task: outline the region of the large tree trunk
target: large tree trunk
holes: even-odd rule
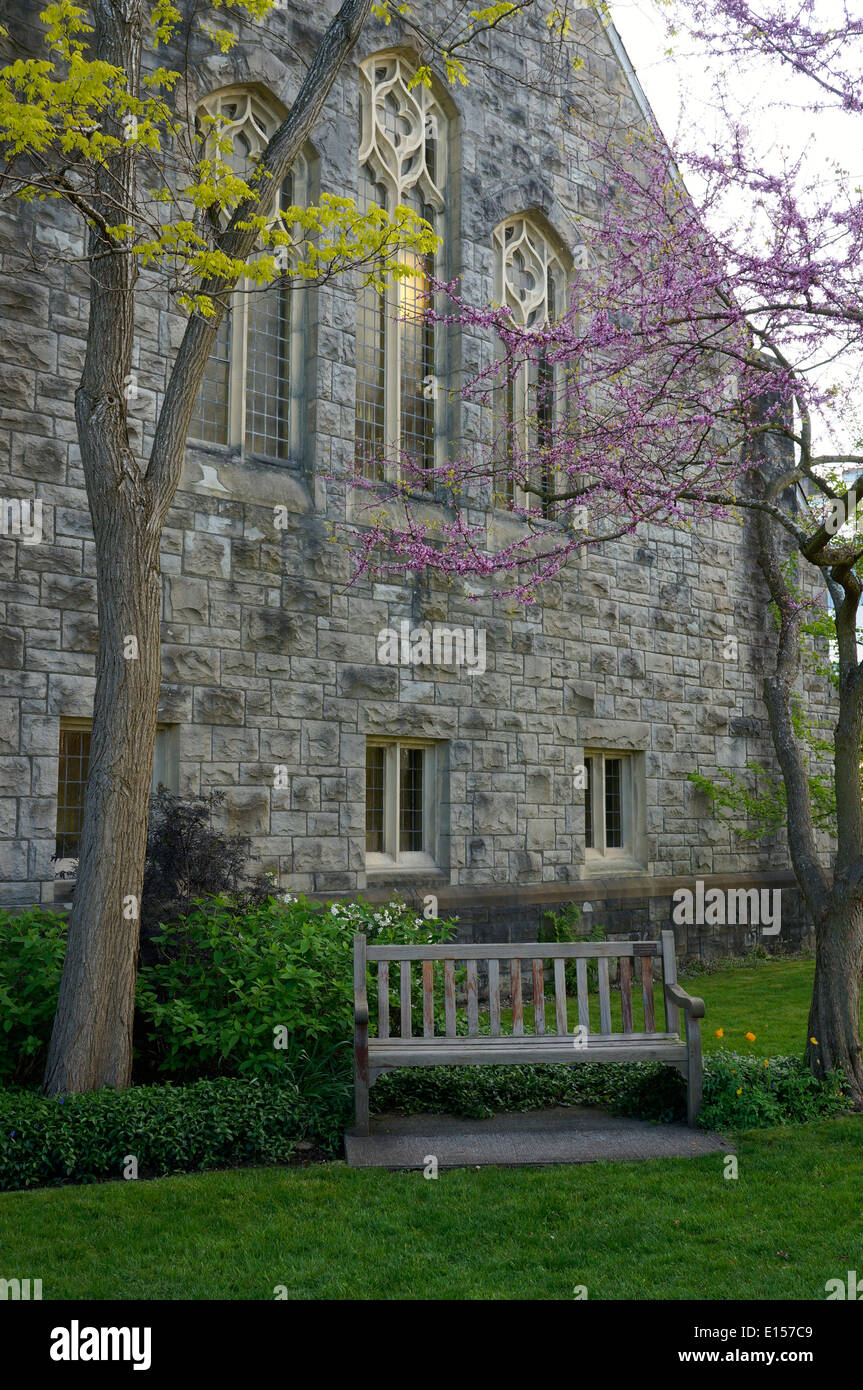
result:
[[[151,491],[128,441],[125,387],[131,364],[135,327],[136,258],[93,223],[89,234],[90,310],[84,366],[76,400],[76,421],[96,547],[99,637],[91,751],[79,853],[78,877],[69,922],[66,954],[44,1083],[47,1095],[128,1084],[131,1073],[131,1034],[148,803],[159,687],[159,527],[155,525]],[[139,91],[142,50],[143,15],[140,0],[96,0],[93,10],[95,54],[124,70],[131,93]],[[116,118],[104,120],[107,132],[119,138],[120,147],[96,174],[94,206],[108,224],[134,219],[135,155]]]
[[[829,911],[816,925],[816,960],[814,984],[809,1016],[806,1058],[814,1074],[821,1077],[831,1070],[842,1069],[857,1108],[863,1107],[863,1060],[861,1056],[860,1025],[861,978],[863,974],[863,905],[855,902]]]

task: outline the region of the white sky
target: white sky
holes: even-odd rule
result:
[[[668,12],[654,0],[611,0],[612,17],[649,100],[667,138],[676,145],[681,122],[685,133],[714,131],[717,127],[712,88],[717,77],[738,114],[749,116],[751,133],[766,162],[772,163],[783,146],[796,155],[808,143],[826,178],[835,159],[859,174],[863,168],[863,144],[860,137],[861,117],[835,112],[812,113],[807,108],[816,86],[767,59],[753,59],[746,71],[724,63],[682,34],[669,40],[663,18]],[[818,20],[825,23],[841,9],[841,0],[817,0]],[[849,8],[858,10],[853,0]]]
[[[751,145],[764,169],[781,172],[785,157],[795,160],[806,150],[806,171],[823,196],[835,184],[838,170],[860,178],[863,173],[863,117],[837,111],[813,112],[810,107],[818,92],[814,84],[765,58],[753,58],[744,69],[714,56],[683,34],[669,38],[663,17],[668,12],[654,0],[611,0],[612,17],[647,97],[669,143],[678,154],[728,129],[726,119],[719,112],[715,95],[717,80],[730,110],[748,126]],[[860,377],[863,356],[846,359],[841,369],[831,366],[829,380],[842,386],[843,413],[822,436],[821,446],[847,446],[863,435],[863,407]],[[842,0],[816,0],[818,22],[826,25],[841,12]],[[699,193],[699,180],[682,164],[682,173],[697,200]],[[745,228],[751,210],[741,201],[739,212],[741,228]],[[849,11],[863,13],[863,0],[849,0]],[[769,0],[771,10],[782,0]]]

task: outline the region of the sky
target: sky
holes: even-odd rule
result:
[[[785,147],[796,152],[808,143],[815,163],[821,163],[826,175],[837,156],[857,173],[863,172],[863,143],[860,138],[860,118],[838,113],[813,113],[805,108],[813,87],[806,81],[766,60],[755,61],[745,73],[728,67],[683,35],[669,40],[663,18],[665,7],[652,0],[612,0],[611,12],[616,27],[666,137],[674,144],[681,126],[708,133],[717,128],[711,88],[714,77],[721,76],[724,90],[739,114],[749,113],[752,134],[767,159]],[[817,0],[817,14],[825,22],[840,9],[839,0]],[[849,7],[855,12],[863,8],[853,0]],[[666,56],[670,45],[673,49],[672,57]]]
[[[823,191],[836,181],[837,167],[858,179],[863,175],[862,116],[834,111],[812,112],[813,85],[767,59],[754,59],[745,71],[724,63],[685,35],[669,38],[663,16],[666,9],[654,0],[611,0],[612,18],[664,135],[676,152],[702,145],[704,140],[727,129],[726,118],[719,113],[714,94],[717,79],[730,110],[748,126],[750,140],[763,168],[780,171],[786,156],[795,159],[806,150],[806,172]],[[863,435],[863,405],[860,384],[863,377],[863,354],[848,358],[841,369],[830,366],[830,381],[843,386],[844,408],[821,433],[820,446],[845,449]],[[825,26],[840,13],[844,0],[816,0],[816,15]],[[684,177],[697,201],[700,189],[698,178],[684,168]],[[863,12],[863,0],[848,0],[848,8],[855,16]],[[750,210],[740,203],[741,226]],[[769,9],[780,7],[783,0],[770,0]]]

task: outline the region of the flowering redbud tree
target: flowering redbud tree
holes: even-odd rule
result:
[[[741,515],[776,622],[775,662],[762,690],[784,791],[790,860],[815,927],[817,955],[806,1048],[815,1075],[841,1067],[855,1104],[863,1105],[859,991],[863,972],[863,809],[860,778],[863,674],[856,641],[863,547],[856,526],[857,501],[863,498],[863,433],[855,424],[855,388],[863,340],[863,200],[859,186],[839,168],[812,173],[803,152],[765,168],[743,124],[728,112],[720,133],[674,153],[651,124],[622,133],[596,132],[590,172],[605,209],[601,222],[583,226],[566,310],[554,321],[519,326],[507,308],[467,303],[456,285],[439,285],[429,318],[486,334],[490,354],[463,391],[468,399],[485,403],[495,426],[444,466],[422,469],[405,458],[381,460],[352,479],[368,496],[368,510],[352,531],[359,572],[396,575],[425,570],[462,581],[468,590],[533,603],[546,582],[604,542],[636,533],[646,545],[656,525],[691,528],[706,518]],[[861,111],[863,23],[844,8],[829,31],[820,29],[811,2],[771,0],[760,11],[742,0],[705,0],[671,10],[671,20],[727,64],[771,61],[779,93],[787,71],[809,87],[812,110],[831,104],[850,116]],[[812,771],[794,697],[809,631],[826,626],[831,599],[838,664],[832,727],[835,858],[822,854],[816,832]],[[487,506],[508,507],[518,522],[496,548],[481,517]],[[439,502],[430,520],[429,495]]]

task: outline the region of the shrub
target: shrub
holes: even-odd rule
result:
[[[38,1080],[43,1072],[57,1001],[65,951],[66,920],[58,914],[37,908],[20,914],[0,912],[0,1063],[0,1082],[24,1084]]]
[[[658,1063],[580,1063],[576,1065],[556,1064],[440,1068],[428,1067],[401,1070],[383,1075],[371,1090],[371,1108],[376,1111],[391,1109],[406,1112],[447,1113],[483,1119],[498,1113],[573,1105],[597,1106],[618,1113],[665,1121],[681,1118],[685,1113],[685,1092],[680,1074]]]
[[[228,895],[239,910],[264,903],[274,890],[272,878],[265,874],[250,875],[251,841],[249,837],[226,832],[217,822],[218,814],[225,800],[224,794],[215,791],[196,798],[183,799],[162,787],[151,797],[146,862],[141,905],[141,935],[143,960],[148,960],[148,942],[157,925],[188,914],[199,898]]]
[[[479,1119],[507,1111],[522,1111],[561,1105],[594,1105],[620,1115],[662,1122],[683,1121],[686,1111],[684,1079],[676,1070],[658,1062],[609,1064],[543,1065],[406,1069],[384,1075],[371,1090],[371,1106],[376,1111],[392,1109],[408,1112],[445,1112]],[[839,1076],[818,1081],[798,1058],[773,1058],[769,1062],[719,1051],[704,1060],[704,1101],[698,1124],[705,1129],[736,1129],[804,1122],[848,1109]]]
[[[288,1061],[331,1056],[330,1074],[342,1085],[351,1072],[350,1048],[353,1034],[353,932],[364,931],[371,941],[420,944],[445,940],[456,930],[453,922],[426,921],[400,901],[378,909],[362,901],[322,905],[285,895],[241,911],[226,896],[198,903],[187,918],[163,925],[152,937],[150,961],[139,972],[135,1032],[135,1080],[171,1077],[178,1080],[220,1075],[279,1075]],[[37,1084],[41,1076],[55,1011],[65,949],[65,918],[36,909],[25,914],[0,913],[0,1083]],[[274,1047],[275,1028],[283,1028],[288,1050]],[[376,992],[370,991],[370,1006],[376,1011]]]
[[[70,1182],[83,1183],[121,1177],[129,1154],[137,1159],[139,1177],[150,1177],[239,1164],[280,1164],[289,1162],[300,1139],[330,1144],[334,1118],[341,1129],[350,1091],[345,1088],[339,1105],[333,1092],[328,1095],[329,1114],[319,1115],[314,1096],[302,1094],[302,1077],[284,1069],[281,1078],[267,1080],[227,1078],[200,1081],[180,1087],[169,1083],[118,1090],[108,1089],[54,1100],[28,1090],[0,1088],[0,1189],[7,1190]]]
[[[201,903],[185,918],[162,927],[151,941],[158,958],[140,973],[137,997],[149,1059],[163,1073],[179,1078],[216,1074],[255,1075],[279,1074],[284,1065],[285,1051],[273,1044],[287,1040],[304,1049],[347,1047],[345,1067],[350,1070],[349,1049],[353,1034],[353,933],[362,930],[374,942],[419,944],[443,940],[455,929],[451,922],[426,921],[401,902],[377,909],[362,901],[324,906],[287,895],[239,913],[224,897]]]
[[[841,1076],[835,1073],[822,1080],[815,1078],[802,1060],[794,1057],[778,1057],[764,1060],[723,1050],[712,1053],[705,1061],[704,1082],[704,1102],[699,1121],[706,1128],[754,1128],[802,1122],[824,1116],[834,1115],[847,1108]]]

